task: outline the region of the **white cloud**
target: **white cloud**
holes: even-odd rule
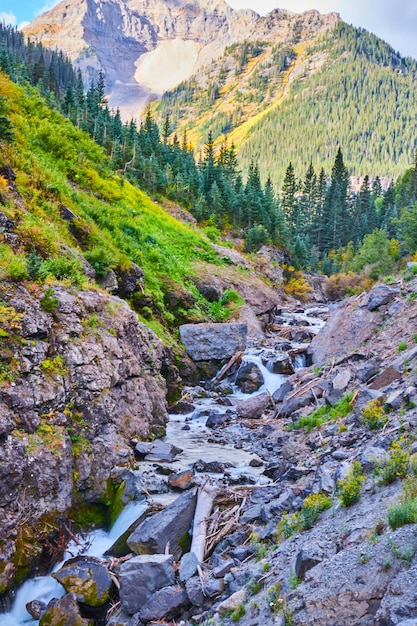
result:
[[[16,24],[16,16],[11,12],[0,12],[0,22],[3,22],[7,24],[14,25]]]
[[[21,30],[30,24],[30,22],[26,21],[24,21],[20,23],[17,27],[18,30]]]
[[[49,10],[60,2],[62,0],[48,0],[48,1],[44,3],[44,4],[40,9],[36,11],[36,16],[40,15],[45,12]]]

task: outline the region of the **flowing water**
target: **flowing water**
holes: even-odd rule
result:
[[[53,571],[59,570],[67,559],[80,554],[101,557],[113,544],[146,509],[148,505],[143,501],[138,501],[127,505],[118,518],[112,528],[108,532],[103,529],[98,529],[88,534],[84,537],[78,537],[79,545],[72,541],[69,545],[62,561],[56,565]],[[26,609],[26,604],[32,600],[37,599],[47,604],[51,599],[63,596],[65,592],[63,588],[51,575],[46,576],[39,576],[28,580],[19,588],[11,611],[0,615],[0,626],[34,626],[38,625],[38,620],[33,620]]]
[[[250,460],[259,457],[255,454],[231,446],[208,442],[213,431],[205,426],[207,419],[207,409],[220,413],[231,409],[217,404],[213,400],[205,398],[193,403],[197,409],[188,415],[171,415],[166,430],[166,441],[183,450],[182,454],[170,463],[163,463],[164,467],[169,467],[173,472],[191,468],[196,461],[202,459],[206,462],[233,463],[233,467],[227,469],[228,473],[232,478],[243,474],[260,484],[270,481],[262,475],[264,467],[250,467]],[[145,501],[141,500],[127,505],[109,532],[102,529],[95,530],[84,537],[77,538],[77,542],[70,542],[62,562],[55,566],[54,571],[59,569],[67,559],[80,554],[101,557],[147,508]],[[27,581],[19,588],[11,611],[0,615],[0,626],[37,626],[38,621],[33,619],[26,610],[26,603],[36,599],[47,604],[50,600],[64,595],[64,589],[51,575],[35,577]],[[255,363],[263,375],[264,383],[255,394],[268,392],[272,395],[283,383],[288,376],[273,373],[263,364],[261,349],[251,349],[244,355],[243,360]],[[308,322],[310,330],[317,333],[324,324],[323,320],[306,311],[296,314],[296,319]],[[167,504],[178,495],[172,493],[155,496],[154,500]],[[236,401],[244,399],[254,394],[244,394],[235,387],[231,399]],[[295,369],[305,366],[305,354],[297,354],[294,359]],[[142,468],[153,467],[153,464],[140,463]],[[288,320],[294,319],[294,314],[288,314]],[[283,313],[281,317],[285,319],[287,314]]]

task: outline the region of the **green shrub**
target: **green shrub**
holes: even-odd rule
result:
[[[318,517],[324,510],[331,508],[332,504],[331,498],[321,492],[316,494],[311,494],[305,498],[301,511],[300,511],[302,519],[302,529],[305,530],[310,529]]]
[[[398,441],[394,441],[390,447],[389,457],[386,463],[376,469],[382,484],[387,485],[392,483],[399,479],[404,478],[407,474],[410,462],[410,454],[408,450],[404,449]]]
[[[392,530],[394,530],[406,524],[415,523],[417,522],[417,499],[414,500],[404,499],[388,508],[387,516],[389,525]]]
[[[347,416],[352,411],[351,403],[353,396],[351,392],[337,402],[335,406],[324,405],[311,413],[310,415],[302,417],[294,424],[289,427],[297,429],[303,428],[310,433],[313,429],[330,421],[335,421]]]
[[[72,284],[79,285],[85,280],[84,269],[82,264],[78,259],[72,258],[61,257],[57,258],[53,258],[46,260],[43,264],[43,269],[46,275],[51,275],[58,280],[68,279]]]
[[[60,304],[60,300],[55,296],[54,290],[49,286],[44,293],[40,301],[40,305],[42,309],[46,312],[52,312],[56,310]]]
[[[114,268],[117,264],[116,259],[113,253],[109,250],[100,246],[96,246],[84,254],[86,259],[91,265],[94,269],[97,277],[101,277],[106,275],[109,270]]]
[[[291,514],[286,513],[281,518],[277,527],[277,537],[278,541],[288,538],[294,534],[311,528],[314,523],[317,519],[320,513],[332,506],[332,499],[322,493],[316,494],[312,494],[306,497],[303,503],[301,510]]]
[[[363,473],[361,464],[357,461],[352,463],[352,467],[346,477],[338,481],[337,488],[338,496],[343,506],[350,506],[359,500],[361,492],[362,486],[366,478],[365,474]]]
[[[399,353],[403,351],[407,350],[408,346],[406,342],[400,342],[400,343],[397,348],[397,352]]]
[[[383,404],[381,399],[377,398],[367,403],[362,409],[359,416],[361,420],[368,429],[372,430],[376,430],[383,427],[387,422],[388,418],[385,412]]]
[[[26,263],[26,257],[22,255],[18,255],[12,254],[9,258],[7,263],[5,267],[5,271],[6,277],[12,280],[17,282],[25,280],[30,277],[29,275]]]
[[[63,356],[59,355],[51,359],[47,358],[41,363],[41,367],[47,376],[53,377],[54,376],[60,375],[64,376],[66,372],[66,368],[65,366]]]

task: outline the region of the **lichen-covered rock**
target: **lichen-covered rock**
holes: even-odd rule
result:
[[[70,593],[53,603],[51,602],[47,609],[40,619],[39,626],[93,626],[93,620],[85,619],[81,616],[75,593]]]
[[[82,502],[110,504],[115,484],[121,482],[121,472],[135,463],[131,438],[144,439],[154,432],[162,432],[167,419],[164,382],[160,373],[164,356],[162,344],[150,330],[138,321],[137,316],[123,300],[98,291],[78,291],[57,286],[29,289],[22,285],[5,285],[0,287],[0,300],[6,304],[2,306],[1,326],[3,333],[1,350],[5,357],[9,355],[7,376],[0,386],[1,439],[0,448],[0,590],[10,587],[16,575],[22,576],[31,566],[30,545],[45,538],[57,519]],[[17,530],[24,524],[33,530],[33,539],[26,534],[23,557],[8,526],[9,513],[13,516]],[[33,546],[33,559],[40,547]]]
[[[110,600],[113,583],[107,568],[99,560],[92,557],[76,557],[66,562],[62,568],[52,574],[55,579],[61,583],[67,593],[74,592],[78,601],[90,607],[99,607],[104,605]]]

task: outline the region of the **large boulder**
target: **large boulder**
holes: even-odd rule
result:
[[[196,490],[194,489],[179,496],[176,500],[163,510],[148,518],[137,527],[127,541],[128,546],[137,554],[161,554],[165,552],[166,545],[169,544],[171,553],[177,561],[180,558],[184,550],[188,537],[195,511],[197,496]]]
[[[331,311],[327,323],[312,340],[308,350],[313,364],[323,364],[330,360],[337,359],[354,350],[373,336],[375,330],[381,322],[381,317],[379,313],[372,312],[366,307],[367,294],[360,298],[353,297],[343,302]]]
[[[388,285],[382,284],[377,286],[369,293],[369,297],[368,301],[366,305],[369,311],[373,311],[377,309],[381,306],[385,305],[391,302],[400,293],[398,289],[391,289]]]
[[[251,397],[237,404],[236,409],[238,415],[243,418],[252,419],[256,419],[261,417],[271,401],[270,394],[266,393],[261,393],[261,394]]]
[[[231,358],[235,353],[246,349],[247,326],[244,324],[229,324],[203,323],[201,324],[188,324],[180,326],[180,331],[181,339],[189,356],[195,361],[223,360]]]
[[[93,557],[84,557],[80,556],[66,562],[63,567],[51,575],[64,587],[67,593],[71,592],[75,593],[78,601],[91,607],[97,607],[102,606],[110,600],[113,582],[107,569],[99,560]]]
[[[132,615],[141,609],[156,591],[163,588],[174,584],[174,576],[173,559],[172,555],[157,554],[153,555],[144,555],[135,557],[122,564],[119,571],[120,597],[121,607],[127,614]]]

